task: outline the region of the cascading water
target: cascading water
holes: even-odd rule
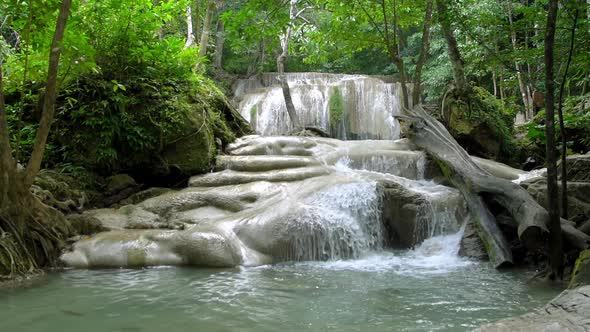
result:
[[[380,215],[380,197],[375,182],[368,181],[342,184],[330,187],[309,197],[304,203],[309,206],[302,215],[298,215],[298,219],[304,219],[305,223],[296,223],[298,229],[292,234],[296,234],[289,254],[285,259],[298,261],[315,260],[328,260],[352,258],[356,258],[373,250],[378,250],[382,248],[383,240],[383,233]]]
[[[288,82],[296,111],[303,126],[321,128],[333,137],[345,140],[368,139],[395,139],[399,137],[399,126],[393,116],[399,113],[401,94],[400,83],[393,83],[385,77],[375,77],[363,75],[353,75],[314,73],[287,73],[286,78]],[[293,128],[286,109],[282,91],[274,73],[265,73],[248,79],[237,81],[234,90],[234,102],[238,105],[239,111],[255,130],[263,135],[282,135],[291,133]]]
[[[400,181],[409,192],[420,197],[421,209],[416,217],[414,233],[414,243],[419,244],[423,243],[431,249],[421,249],[423,245],[419,245],[406,260],[416,259],[420,261],[429,256],[444,256],[449,261],[455,259],[464,263],[457,255],[464,222],[466,217],[466,207],[461,195],[453,189],[420,179],[424,177],[424,161],[417,172],[417,181],[397,176],[395,169],[383,169],[383,159],[370,159],[363,163],[355,163],[346,155],[335,164],[335,177],[354,180],[344,184],[331,185],[305,199],[306,208],[296,216],[298,222],[289,224],[296,228],[288,233],[296,235],[288,240],[287,251],[283,256],[283,260],[301,261],[320,260],[363,259],[368,256],[383,252],[387,234],[384,228],[382,216],[383,196],[384,192],[375,181],[371,180],[371,176],[382,176]],[[413,162],[426,159],[422,153]],[[394,165],[399,165],[399,161],[390,158]],[[390,256],[379,256],[390,260]]]

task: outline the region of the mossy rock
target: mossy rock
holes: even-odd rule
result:
[[[100,75],[88,75],[80,78],[62,98],[76,99],[75,103],[71,105],[59,98],[58,105],[67,104],[56,112],[56,125],[60,129],[51,132],[48,143],[48,163],[65,162],[83,166],[92,171],[106,175],[126,172],[144,184],[152,180],[158,184],[169,184],[167,180],[177,182],[179,173],[185,176],[207,171],[217,152],[236,138],[250,133],[250,126],[233,107],[226,97],[210,79],[195,80],[147,78],[131,77],[121,84],[127,87],[124,97],[113,93],[111,82]]]
[[[513,139],[513,124],[512,115],[505,111],[499,101],[485,89],[478,87],[474,87],[468,91],[451,90],[445,102],[445,111],[447,123],[450,132],[457,140],[470,154],[486,158],[507,162],[514,158],[517,153]]]
[[[574,269],[571,276],[571,280],[568,288],[572,289],[581,286],[590,284],[590,248],[581,252],[575,264]]]
[[[107,183],[106,192],[109,194],[114,194],[131,187],[136,187],[137,185],[136,181],[130,176],[126,174],[117,174],[107,178]]]

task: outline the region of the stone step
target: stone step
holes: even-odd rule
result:
[[[311,157],[297,156],[269,156],[265,155],[245,156],[239,156],[226,155],[217,157],[215,169],[216,171],[229,170],[251,172],[258,172],[276,170],[320,165],[320,162],[316,159]]]

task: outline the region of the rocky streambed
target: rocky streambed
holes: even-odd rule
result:
[[[357,258],[364,253],[385,248],[410,248],[431,236],[456,232],[467,218],[467,210],[458,190],[432,182],[437,175],[422,152],[416,151],[406,141],[344,141],[322,138],[248,136],[241,139],[227,149],[228,155],[218,157],[216,172],[190,178],[188,189],[172,191],[115,209],[99,209],[85,212],[82,217],[96,220],[108,231],[80,240],[61,258],[67,265],[77,267],[112,267],[178,265],[214,267],[250,266],[287,261]]]

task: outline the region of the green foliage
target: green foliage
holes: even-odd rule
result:
[[[567,147],[568,154],[585,153],[590,149],[590,93],[585,95],[569,97],[564,101],[563,112],[564,124],[566,129]],[[546,144],[545,127],[545,112],[542,111],[535,115],[533,121],[525,125],[526,135],[523,144],[535,146],[538,150],[542,150]],[[556,136],[559,140],[558,146],[561,145],[561,129],[559,125],[556,125]],[[558,115],[556,113],[555,118],[555,124],[559,123]]]
[[[256,116],[258,112],[257,106],[255,104],[250,110],[250,120],[252,121]]]
[[[338,126],[341,121],[344,114],[345,108],[344,100],[341,91],[339,87],[335,86],[330,89],[329,98],[329,103],[328,108],[329,106],[330,123],[332,127]]]
[[[204,170],[216,152],[214,136],[226,143],[234,139],[234,133],[227,125],[223,114],[227,109],[227,101],[213,82],[205,77],[197,49],[184,47],[185,40],[184,31],[174,27],[184,16],[189,1],[160,0],[156,4],[150,0],[107,0],[76,3],[67,27],[60,70],[61,91],[57,101],[56,116],[48,142],[45,166],[57,166],[64,163],[70,163],[105,172],[134,168],[143,163],[154,163],[168,146],[174,144],[187,135],[206,135],[207,153],[201,158]],[[46,73],[49,45],[56,15],[59,1],[50,1],[44,11],[39,1],[18,1],[7,7],[10,29],[3,34],[30,29],[30,33],[17,44],[11,44],[2,52],[9,55],[4,63],[8,120],[12,133],[11,142],[21,157],[30,154],[40,112],[39,101],[43,95],[36,93],[43,84]],[[33,16],[29,20],[29,8]]]
[[[513,115],[505,111],[500,101],[486,90],[476,85],[468,95],[454,95],[457,91],[453,90],[447,107],[453,110],[450,121],[451,131],[456,135],[465,135],[475,137],[479,136],[483,130],[489,130],[491,137],[486,138],[486,144],[491,144],[487,139],[493,139],[493,144],[500,144],[500,156],[488,156],[484,154],[488,151],[477,151],[482,155],[489,158],[499,157],[501,160],[508,161],[516,157],[516,146],[513,137]],[[486,145],[481,147],[485,149]],[[481,141],[477,143],[485,143]]]

